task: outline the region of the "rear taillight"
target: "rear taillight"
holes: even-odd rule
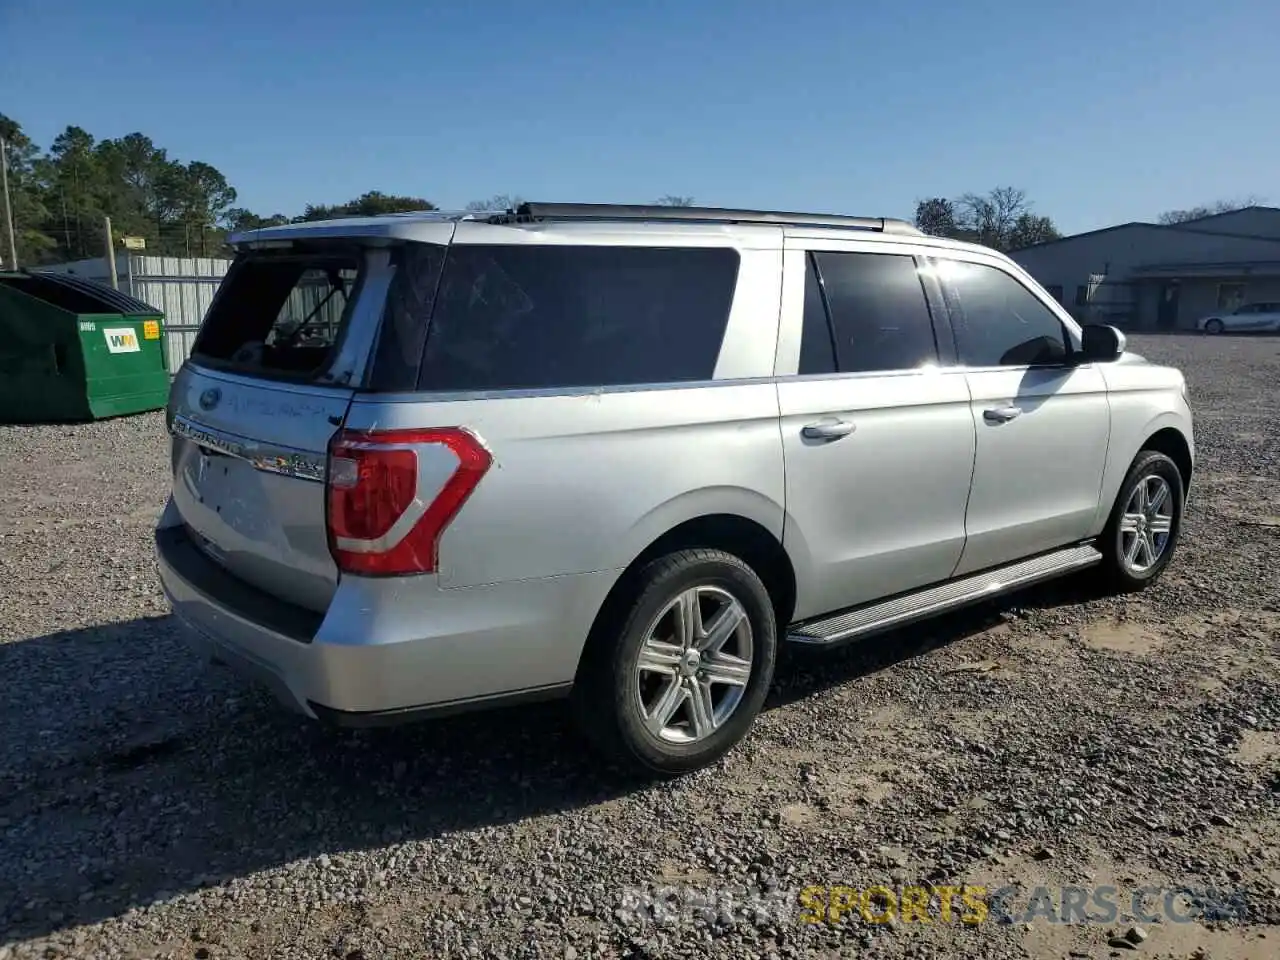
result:
[[[330,441],[327,484],[327,522],[330,550],[341,572],[383,577],[436,571],[440,537],[490,466],[491,455],[475,436],[459,427],[424,430],[341,431]]]

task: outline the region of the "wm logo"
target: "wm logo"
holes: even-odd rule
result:
[[[103,330],[109,352],[114,354],[123,353],[140,352],[140,347],[136,332],[131,328],[109,328]]]

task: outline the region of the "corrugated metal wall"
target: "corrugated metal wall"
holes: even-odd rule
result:
[[[176,372],[185,360],[215,293],[232,261],[226,259],[171,257],[130,255],[127,275],[121,276],[121,286],[127,288],[132,295],[160,309],[165,316],[166,342],[170,372]]]

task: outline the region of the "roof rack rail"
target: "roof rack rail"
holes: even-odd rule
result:
[[[544,203],[526,202],[516,208],[489,218],[494,223],[518,223],[560,221],[654,220],[663,221],[739,223],[849,228],[896,234],[921,235],[921,231],[909,222],[900,219],[703,207],[685,207],[652,205]]]

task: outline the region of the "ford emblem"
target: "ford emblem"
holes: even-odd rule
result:
[[[198,402],[201,409],[205,411],[211,410],[219,404],[221,397],[221,391],[217,388],[209,388],[200,395]]]

